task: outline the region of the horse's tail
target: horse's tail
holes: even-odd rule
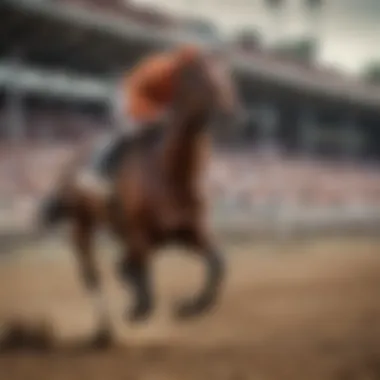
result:
[[[40,207],[39,214],[40,221],[45,228],[54,227],[63,222],[69,218],[69,209],[67,203],[63,197],[58,194],[52,194],[44,199]]]

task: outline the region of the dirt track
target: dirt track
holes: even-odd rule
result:
[[[156,271],[157,293],[159,303],[157,312],[149,323],[139,326],[126,325],[121,317],[128,300],[125,293],[111,276],[112,260],[102,259],[109,301],[119,345],[104,352],[87,352],[61,348],[48,353],[18,352],[0,354],[0,379],[10,380],[45,379],[135,379],[170,380],[175,379],[288,380],[380,380],[380,242],[360,239],[285,245],[279,247],[260,245],[230,248],[230,273],[225,293],[218,310],[210,315],[191,322],[179,323],[171,320],[170,308],[177,298],[196,290],[201,272],[196,262],[187,257],[180,257],[170,254],[158,259]],[[69,255],[56,248],[55,259],[43,258],[31,251],[19,259],[3,262],[0,269],[0,317],[4,320],[18,316],[28,320],[45,320],[52,325],[57,341],[62,343],[90,335],[93,324],[91,305],[77,279],[74,262]]]

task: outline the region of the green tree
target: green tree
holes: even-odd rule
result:
[[[220,36],[219,31],[216,25],[210,21],[209,20],[199,19],[187,19],[185,22],[185,28],[189,31],[196,34],[197,35],[204,39],[212,41],[213,40],[219,40]]]
[[[266,3],[268,7],[273,8],[271,9],[276,9],[282,7],[282,5],[286,2],[283,0],[265,0]]]
[[[284,57],[293,59],[301,62],[310,63],[316,60],[316,45],[317,45],[315,40],[310,38],[302,38],[304,39],[295,40],[281,43],[274,48],[275,52],[279,55]]]
[[[244,28],[237,32],[234,38],[235,44],[244,49],[245,50],[253,50],[260,49],[262,46],[262,39],[261,34],[257,31],[253,29],[248,28]]]
[[[309,28],[310,35],[313,40],[314,38],[315,44],[314,49],[317,49],[322,37],[322,13],[324,2],[324,0],[304,0],[304,5],[306,9],[307,13]]]
[[[367,65],[364,69],[362,73],[362,78],[368,82],[378,84],[380,85],[380,62],[376,61],[378,62],[372,62]]]
[[[282,34],[283,30],[282,29],[284,25],[284,19],[283,21],[284,11],[284,7],[287,1],[283,0],[265,0],[265,3],[269,10],[271,14],[272,22],[271,29],[272,27],[272,33],[273,43],[276,44],[280,38]]]

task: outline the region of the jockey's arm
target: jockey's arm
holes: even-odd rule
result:
[[[126,108],[130,111],[128,112],[132,118],[143,119],[155,119],[162,111],[165,101],[165,84],[170,81],[170,68],[166,61],[158,59],[149,61],[141,66],[127,78],[125,89],[127,96],[127,100]]]
[[[154,97],[157,90],[157,87],[161,81],[161,78],[167,76],[167,71],[170,70],[168,62],[164,57],[161,56],[148,59],[144,61],[133,71],[132,71],[127,79],[128,87],[134,90],[132,91],[145,97],[150,98]]]

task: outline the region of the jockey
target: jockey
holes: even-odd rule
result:
[[[113,154],[118,148],[125,137],[129,135],[129,131],[138,129],[139,127],[164,118],[171,106],[175,95],[175,82],[176,74],[186,61],[202,53],[200,48],[190,45],[186,45],[168,52],[157,53],[148,57],[142,61],[122,80],[121,87],[121,115],[123,120],[119,129],[120,134],[113,137],[112,141],[108,143],[106,149],[103,149],[95,163],[96,169],[103,175],[107,174],[108,163],[112,158]]]

